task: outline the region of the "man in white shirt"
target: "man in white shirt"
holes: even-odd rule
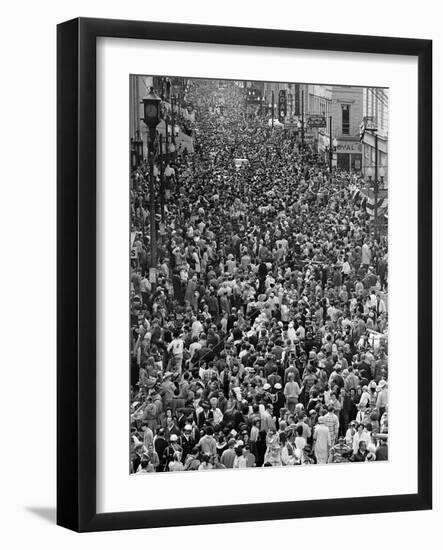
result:
[[[193,338],[195,336],[199,337],[201,333],[203,330],[203,326],[201,322],[195,317],[193,317],[192,320],[191,330]]]
[[[377,315],[378,316],[383,313],[386,313],[386,305],[384,301],[381,297],[379,293],[378,295],[377,293],[374,305]]]
[[[181,373],[183,358],[184,343],[180,336],[180,331],[174,331],[174,338],[169,344],[167,348],[168,353],[172,355],[172,367]]]

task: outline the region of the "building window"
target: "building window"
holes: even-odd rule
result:
[[[344,104],[340,107],[342,107],[342,134],[349,135],[350,131],[350,106]]]

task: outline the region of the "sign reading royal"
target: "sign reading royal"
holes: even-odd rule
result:
[[[361,153],[362,151],[362,144],[359,142],[342,142],[338,141],[336,149],[337,154],[338,153]]]
[[[326,127],[326,120],[325,116],[319,115],[309,115],[308,118],[307,123],[308,127],[315,128],[321,128]]]

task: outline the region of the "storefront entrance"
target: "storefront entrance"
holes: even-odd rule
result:
[[[350,169],[350,155],[347,153],[338,153],[337,156],[337,165],[338,169],[345,171],[349,171]]]
[[[360,153],[337,153],[337,166],[340,170],[349,171],[361,171],[362,157]]]

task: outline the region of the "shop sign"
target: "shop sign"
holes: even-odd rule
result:
[[[315,128],[322,128],[326,127],[326,119],[324,116],[318,115],[310,115],[308,118],[307,123],[308,127]]]
[[[362,146],[360,142],[338,142],[337,145],[336,149],[337,153],[361,153],[362,151]]]

